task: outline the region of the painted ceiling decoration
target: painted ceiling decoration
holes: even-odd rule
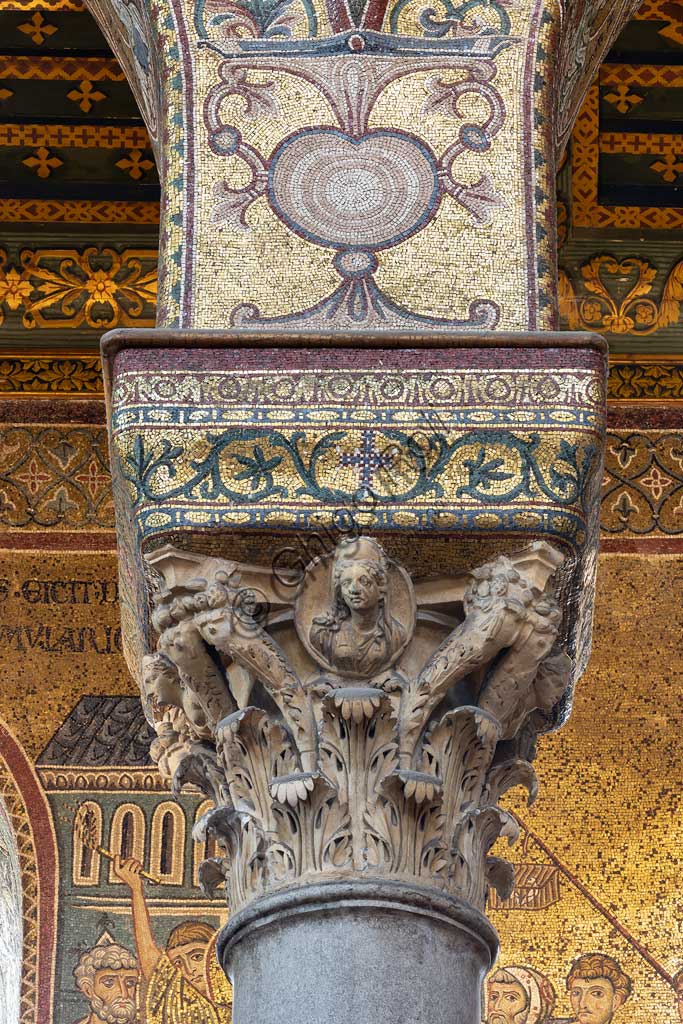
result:
[[[90,13],[76,0],[0,0],[0,317],[2,346],[96,347],[101,332],[115,326],[151,327],[155,314],[159,188],[152,145],[130,87]],[[588,92],[575,124],[558,182],[561,253],[560,289],[562,324],[567,329],[598,330],[608,338],[612,353],[683,353],[681,302],[683,296],[683,160],[679,143],[683,120],[683,20],[667,0],[648,0],[618,37]],[[623,371],[613,371],[613,379],[623,381]]]

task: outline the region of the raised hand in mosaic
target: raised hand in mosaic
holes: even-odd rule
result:
[[[142,1024],[231,1024],[232,990],[215,963],[215,929],[201,921],[185,921],[173,928],[163,948],[156,940],[144,891],[142,865],[133,858],[122,858],[117,855],[114,860],[114,875],[128,887],[130,893],[135,943],[141,979],[137,995],[137,1015],[130,1018]]]

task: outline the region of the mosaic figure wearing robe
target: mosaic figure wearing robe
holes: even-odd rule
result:
[[[124,860],[117,856],[114,862],[115,875],[130,888],[134,931],[141,976],[138,992],[138,1009],[140,1024],[232,1024],[232,990],[216,961],[214,929],[202,922],[188,921],[174,928],[169,937],[165,950],[161,950],[154,939],[141,876],[142,865],[132,858]]]

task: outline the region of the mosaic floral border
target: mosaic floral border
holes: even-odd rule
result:
[[[113,531],[114,523],[105,426],[59,426],[11,424],[0,428],[0,452],[14,451],[0,460],[0,529],[25,532],[41,531]],[[608,432],[601,502],[601,532],[604,537],[622,537],[683,536],[683,420],[681,424],[665,429],[613,429]],[[59,453],[73,454],[69,464],[78,462],[78,468],[70,475],[59,462]],[[21,437],[24,447],[21,453],[10,443]],[[81,450],[74,451],[74,440]]]
[[[157,292],[157,249],[130,248],[119,251],[112,247],[89,246],[80,250],[76,248],[56,248],[22,249],[18,263],[8,257],[6,250],[0,248],[0,326],[8,315],[21,313],[21,325],[28,330],[40,329],[88,328],[101,331],[119,325],[142,327],[153,326]]]

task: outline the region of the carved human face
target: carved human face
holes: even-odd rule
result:
[[[361,563],[350,562],[343,566],[339,578],[339,582],[342,598],[350,610],[362,612],[369,611],[378,607],[381,597],[380,587],[372,573]]]
[[[193,941],[175,947],[169,951],[168,955],[171,962],[200,993],[207,996],[204,966],[206,955],[207,943]]]
[[[175,704],[179,702],[181,694],[176,668],[164,658],[155,654],[144,658],[142,663],[143,675],[143,686],[146,697],[155,699],[160,705]]]
[[[138,981],[138,971],[130,968],[103,968],[96,971],[93,978],[83,978],[80,985],[81,989],[97,1018],[107,1024],[134,1024],[136,1017],[136,993]]]
[[[603,977],[592,979],[581,979],[577,978],[572,980],[569,994],[574,1015],[579,1024],[608,1024],[617,1008],[624,1002],[623,994],[616,992],[610,980]]]
[[[487,1024],[525,1024],[528,1015],[527,1010],[528,999],[524,987],[519,983],[491,982],[488,988],[488,1009]]]

